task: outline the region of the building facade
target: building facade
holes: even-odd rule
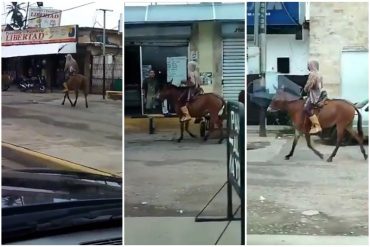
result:
[[[76,60],[79,66],[80,73],[86,75],[90,81],[90,93],[98,93],[102,91],[102,29],[90,28],[80,28],[76,25],[45,28],[35,28],[15,31],[11,30],[2,32],[2,57],[3,71],[12,74],[16,81],[29,76],[30,70],[46,77],[47,87],[50,91],[61,88],[65,78],[64,67],[66,54],[71,54]],[[106,52],[107,56],[106,71],[106,86],[108,90],[121,87],[122,83],[122,35],[116,31],[112,30],[107,30],[107,36],[106,40],[107,46]]]
[[[310,57],[316,59],[320,62],[320,71],[324,78],[324,86],[331,97],[342,97],[352,101],[358,100],[355,95],[361,98],[367,97],[368,79],[368,60],[367,56],[368,50],[368,2],[346,2],[310,2]],[[355,93],[349,95],[349,90]]]

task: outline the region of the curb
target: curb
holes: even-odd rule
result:
[[[318,236],[308,235],[269,235],[267,234],[263,235],[247,234],[247,245],[352,245],[368,245],[368,236],[324,236],[316,235]]]
[[[17,162],[23,163],[27,162],[27,164],[42,165],[47,167],[51,167],[65,170],[83,172],[106,176],[115,177],[120,177],[118,175],[103,171],[83,165],[66,160],[52,156],[23,147],[15,145],[10,143],[2,142],[2,153],[3,157],[4,157]],[[6,155],[3,154],[6,152]]]

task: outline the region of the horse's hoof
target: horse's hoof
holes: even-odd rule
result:
[[[180,143],[182,139],[178,139],[177,142]]]
[[[291,156],[290,155],[286,155],[285,158],[285,160],[289,160]]]
[[[367,160],[368,159],[368,155],[364,154],[364,159]]]
[[[327,162],[332,162],[332,158],[331,157],[327,159]]]
[[[323,154],[319,154],[319,157],[323,160],[324,159],[324,155]]]

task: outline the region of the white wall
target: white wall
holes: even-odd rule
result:
[[[277,57],[290,57],[290,75],[304,75],[308,74],[307,64],[309,57],[309,44],[308,33],[306,29],[302,40],[296,40],[294,34],[278,34],[267,35],[267,52],[266,75],[266,88],[272,93],[276,92],[272,86],[277,86],[278,80],[278,75],[282,73],[277,73]]]
[[[278,82],[278,75],[281,73],[277,73],[277,57],[290,57],[290,75],[308,75],[307,64],[309,57],[309,42],[308,31],[304,30],[303,36],[303,40],[296,40],[294,34],[271,34],[267,35],[267,46],[266,77],[266,87],[270,93],[275,93],[274,86],[277,86]],[[248,64],[248,71],[254,70],[249,66],[253,66],[252,64]],[[253,46],[253,42],[248,42],[248,46]]]

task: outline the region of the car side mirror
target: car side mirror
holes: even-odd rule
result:
[[[367,106],[365,110],[367,112],[368,112],[369,106]]]

